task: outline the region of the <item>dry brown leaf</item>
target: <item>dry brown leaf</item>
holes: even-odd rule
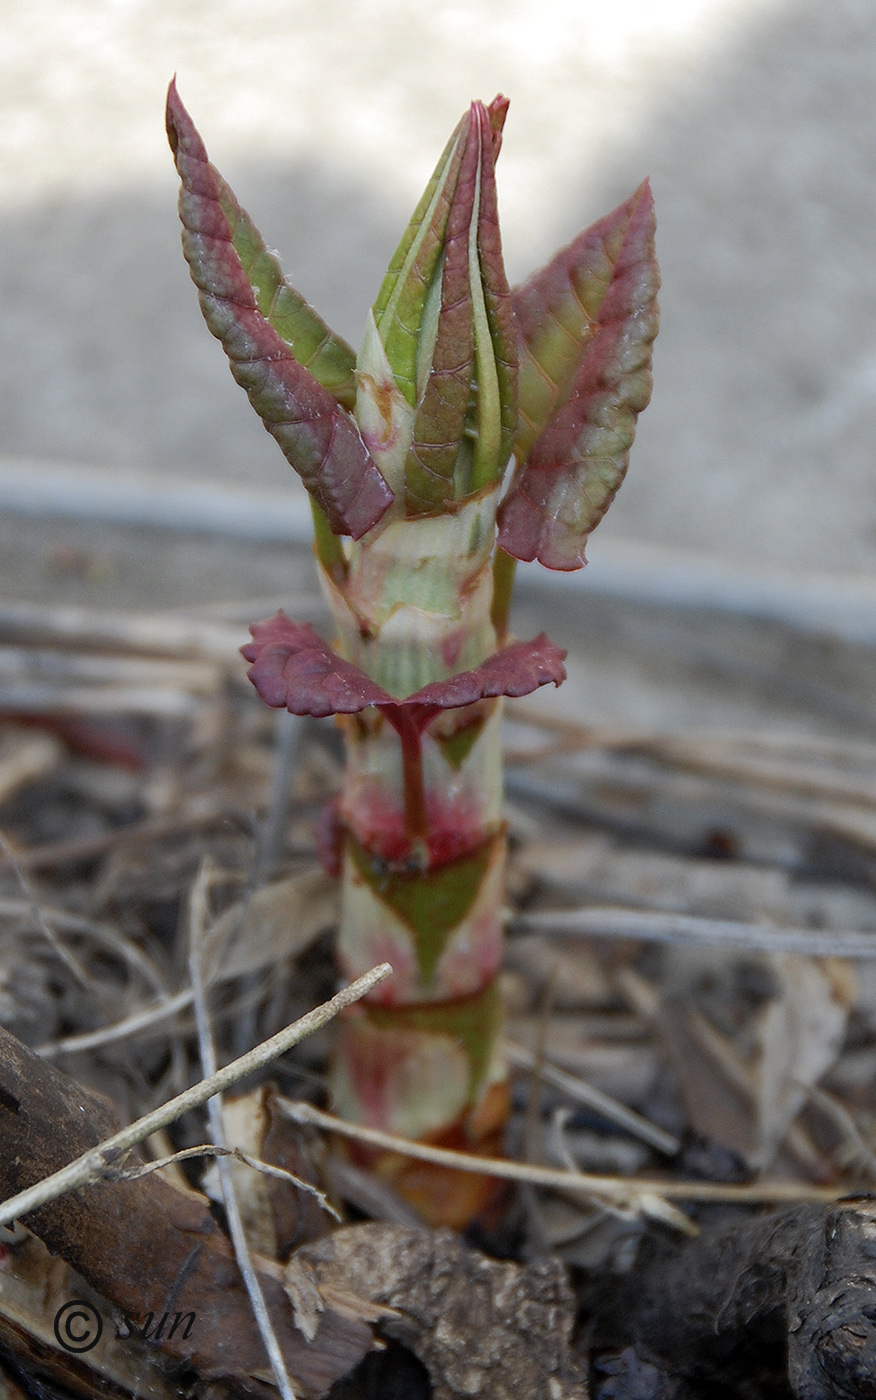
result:
[[[325,1305],[317,1284],[313,1268],[300,1255],[294,1254],[287,1263],[284,1269],[283,1282],[284,1290],[292,1305],[295,1323],[309,1341],[313,1341],[318,1330],[320,1315],[324,1310]]]
[[[277,1240],[267,1178],[244,1162],[232,1159],[230,1163],[233,1185],[250,1249],[268,1259],[277,1259]],[[230,1146],[240,1148],[252,1157],[261,1158],[268,1122],[264,1086],[236,1098],[226,1098],[223,1102],[223,1115],[227,1140]],[[218,1166],[215,1161],[203,1172],[202,1187],[212,1200],[220,1203],[224,1200],[220,1182]]]
[[[290,1182],[262,1172],[244,1162],[232,1159],[230,1164],[235,1191],[251,1250],[267,1259],[284,1261],[293,1248],[321,1235],[329,1228],[328,1219],[314,1196]],[[315,1186],[314,1171],[301,1146],[298,1129],[275,1106],[275,1086],[268,1082],[243,1095],[224,1099],[223,1106],[226,1134],[229,1145],[268,1165],[278,1167]],[[218,1170],[214,1162],[204,1173],[202,1179],[204,1190],[215,1201],[222,1201]]]
[[[786,955],[772,960],[780,988],[778,995],[769,1002],[759,1026],[760,1063],[758,1080],[756,1165],[763,1169],[770,1165],[798,1113],[806,1102],[809,1088],[817,1084],[836,1062],[843,1044],[848,1013],[848,1001],[837,996],[838,984],[815,959]]]
[[[668,998],[658,1010],[658,1024],[678,1077],[679,1085],[690,1124],[695,1133],[710,1142],[721,1144],[748,1162],[755,1149],[755,1131],[750,1092],[743,1063],[736,1065],[728,1055],[721,1053],[719,1034],[702,1034],[703,1030],[710,1030],[689,1006],[678,1000]]]
[[[250,897],[234,904],[211,926],[205,938],[204,959],[208,980],[244,975],[298,955],[308,947],[320,933],[333,925],[337,917],[337,885],[318,869],[309,869],[257,889]]]

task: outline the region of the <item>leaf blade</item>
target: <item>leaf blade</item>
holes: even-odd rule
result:
[[[466,706],[482,699],[504,696],[521,697],[548,683],[559,685],[565,679],[564,652],[542,633],[530,641],[515,643],[487,658],[479,667],[427,686],[402,699],[396,699],[353,664],[338,655],[308,624],[293,622],[280,610],[272,619],[251,626],[252,641],[240,649],[249,666],[248,675],[262,699],[273,708],[288,708],[292,713],[323,718],[335,713],[356,713],[371,705],[378,706],[394,727],[405,710],[419,732],[441,710]]]
[[[244,388],[264,424],[325,513],[334,532],[359,538],[377,523],[393,499],[391,490],[372,460],[355,425],[333,396],[298,359],[259,305],[260,298],[275,308],[282,291],[269,261],[257,251],[260,237],[248,220],[243,226],[244,252],[259,263],[258,282],[253,286],[234,241],[234,229],[228,219],[238,204],[223,206],[231,192],[209,163],[205,147],[172,83],[167,104],[168,135],[182,183],[180,199],[184,251],[209,329],[223,343],[235,379]],[[310,341],[320,333],[321,321],[304,317]],[[282,306],[294,322],[301,310],[283,297]],[[333,344],[343,362],[343,344],[334,338]]]
[[[272,619],[251,625],[252,642],[241,648],[241,653],[250,664],[248,676],[262,699],[272,708],[288,708],[291,713],[323,718],[340,713],[356,713],[370,705],[391,701],[389,693],[372,681],[356,666],[340,657],[309,625],[292,621],[280,610]]]
[[[653,202],[647,180],[628,201],[585,232],[513,295],[521,354],[520,423],[517,441],[518,473],[500,514],[500,545],[514,557],[564,571],[582,567],[586,539],[608,507],[625,474],[638,414],[649,402],[651,386],[651,349],[657,330],[658,270],[653,246],[654,226]]]

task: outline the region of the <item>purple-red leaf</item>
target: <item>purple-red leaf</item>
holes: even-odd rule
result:
[[[250,665],[248,675],[262,699],[271,707],[288,709],[295,714],[322,717],[339,713],[355,713],[375,704],[395,728],[404,723],[403,712],[420,732],[440,710],[462,707],[490,697],[527,695],[546,683],[560,684],[565,678],[564,652],[543,633],[528,642],[518,642],[487,658],[479,667],[429,685],[401,700],[394,698],[356,666],[337,655],[309,624],[292,622],[281,610],[270,620],[251,626],[253,641],[240,649]]]
[[[333,397],[299,361],[259,307],[257,291],[244,268],[223,203],[228,187],[209,163],[203,143],[172,83],[167,95],[167,134],[182,182],[179,211],[184,228],[183,247],[209,329],[223,342],[234,375],[284,454],[326,514],[333,532],[359,538],[380,520],[394,496],[370,455],[354,422]]]
[[[356,666],[337,655],[310,625],[291,621],[281,610],[274,617],[250,628],[253,641],[241,648],[242,655],[251,663],[248,674],[261,698],[272,708],[287,708],[293,714],[325,717],[335,714],[356,713],[368,706],[392,700],[387,691],[372,681]]]
[[[653,202],[647,180],[625,204],[590,228],[513,294],[521,357],[519,389],[520,423],[515,448],[519,469],[500,513],[500,546],[516,558],[566,570],[583,566],[585,539],[604,514],[625,474],[638,413],[648,404],[651,388],[651,348],[656,333],[659,274],[654,253]]]
[[[529,641],[514,643],[489,657],[475,669],[463,672],[444,681],[430,684],[406,699],[403,704],[448,709],[469,705],[480,699],[504,696],[519,698],[548,683],[560,684],[567,676],[563,664],[566,652],[557,646],[543,632]]]

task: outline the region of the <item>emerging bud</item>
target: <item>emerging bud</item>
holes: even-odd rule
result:
[[[476,101],[455,130],[394,256],[373,309],[358,362],[359,389],[356,414],[365,442],[410,517],[441,513],[500,481],[510,456],[517,425],[517,349],[511,302],[503,265],[497,215],[494,163],[507,103],[499,97],[488,108]]]

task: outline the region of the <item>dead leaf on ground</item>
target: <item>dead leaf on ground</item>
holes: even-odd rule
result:
[[[234,1186],[250,1248],[267,1259],[284,1261],[294,1247],[323,1235],[328,1227],[328,1218],[313,1195],[290,1182],[261,1172],[244,1162],[232,1159],[230,1164]],[[315,1173],[302,1147],[296,1126],[275,1108],[276,1091],[273,1083],[264,1083],[248,1093],[223,1100],[223,1115],[229,1145],[241,1149],[251,1157],[280,1168],[313,1185],[317,1185]],[[222,1201],[217,1165],[214,1161],[205,1171],[202,1178],[203,1189],[212,1200]]]
[[[758,1082],[756,1163],[762,1170],[770,1165],[797,1115],[806,1103],[809,1087],[816,1085],[835,1063],[842,1048],[848,1014],[848,1000],[827,968],[814,959],[788,955],[775,958],[773,965],[779,981],[780,993],[769,1002],[759,1026],[760,1058]]]
[[[205,966],[209,980],[245,975],[267,966],[276,966],[287,959],[298,955],[337,920],[338,900],[337,885],[319,869],[308,869],[262,887],[226,910],[207,932],[204,945]]]

